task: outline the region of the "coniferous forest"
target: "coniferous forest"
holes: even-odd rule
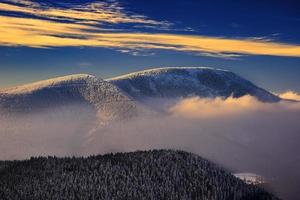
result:
[[[245,184],[242,180],[236,178],[229,172],[206,160],[196,155],[182,151],[164,150],[155,150],[151,151],[141,151],[129,153],[119,153],[77,158],[37,157],[22,161],[4,161],[0,162],[0,200],[46,200],[50,199],[61,200],[84,200],[105,199],[109,200],[114,199],[152,199],[150,200],[163,199],[169,200],[176,199],[223,200],[272,200],[277,198],[257,186]]]

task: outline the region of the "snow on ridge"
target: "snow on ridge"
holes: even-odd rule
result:
[[[251,82],[232,72],[227,70],[205,67],[167,67],[163,68],[157,68],[145,70],[123,75],[108,79],[105,80],[112,83],[131,96],[138,98],[150,97],[157,96],[161,97],[176,96],[191,96],[198,95],[202,97],[215,97],[219,96],[226,97],[232,95],[237,98],[247,94],[258,98],[259,100],[269,102],[276,102],[280,100],[280,98],[257,86]]]
[[[217,72],[230,72],[227,70],[221,69],[209,67],[161,67],[157,68],[154,68],[138,71],[122,75],[114,77],[105,80],[110,81],[124,79],[126,79],[132,77],[149,74],[158,74],[166,72],[168,72],[171,70],[186,70],[192,73],[196,70],[211,70]]]
[[[266,181],[262,176],[252,173],[234,173],[236,174],[232,174],[236,177],[242,180],[247,184],[257,185],[261,184],[266,183]]]
[[[69,109],[69,105],[78,105],[85,107],[89,113],[91,110],[97,114],[96,119],[99,124],[105,124],[112,120],[126,119],[137,114],[137,108],[142,110],[141,106],[137,105],[135,101],[125,94],[124,94],[114,85],[94,76],[86,74],[74,74],[36,82],[7,89],[0,91],[0,110],[1,108],[0,118],[3,116],[15,116],[15,114],[22,114],[43,112],[48,109],[53,109],[61,107]]]
[[[15,94],[30,93],[37,90],[44,88],[47,88],[60,86],[64,84],[68,84],[72,85],[76,84],[76,85],[80,84],[84,84],[85,83],[80,81],[92,80],[97,79],[95,76],[87,74],[72,74],[74,75],[70,75],[53,78],[39,81],[31,83],[13,87],[0,90],[0,94]]]

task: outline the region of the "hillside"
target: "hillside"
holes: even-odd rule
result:
[[[72,75],[50,79],[20,86],[1,90],[0,93],[0,110],[2,115],[6,115],[42,112],[48,109],[73,105],[78,105],[86,107],[89,111],[93,110],[96,114],[98,118],[104,121],[132,116],[136,114],[136,105],[134,101],[124,94],[115,86],[101,79],[91,75],[83,74],[78,74],[76,75]]]
[[[166,98],[191,96],[210,97],[208,98],[221,97],[225,98],[232,96],[237,98],[246,95],[251,95],[264,102],[276,102],[280,100],[280,98],[261,88],[260,88],[249,81],[231,72],[217,69],[200,67],[171,67],[169,68],[159,68],[141,71],[124,75],[122,76],[112,78],[106,80],[117,86],[129,95],[136,99],[142,99],[150,97],[162,97]]]
[[[201,67],[193,68],[186,67],[184,68],[159,68],[137,72],[105,80],[91,75],[83,74],[78,74],[60,77],[6,89],[0,90],[0,117],[8,115],[30,113],[43,112],[61,107],[75,105],[75,106],[86,107],[89,113],[93,112],[97,115],[98,121],[109,121],[115,119],[125,119],[137,115],[138,109],[142,110],[145,108],[137,102],[149,98],[171,98],[192,96],[207,97],[211,98],[218,97],[226,98],[232,96],[237,98],[246,95],[251,95],[262,101],[269,102],[278,102],[280,98],[229,71]]]
[[[71,158],[41,157],[23,161],[10,161],[0,162],[0,198],[4,200],[31,199],[29,200],[42,199],[67,199],[69,200],[76,199],[178,199],[241,200],[251,199],[262,200],[267,200],[276,199],[275,197],[256,186],[246,184],[241,180],[234,177],[231,173],[196,155],[180,151],[162,150],[156,150],[152,151],[142,151],[130,153],[121,153],[93,156],[86,158]]]

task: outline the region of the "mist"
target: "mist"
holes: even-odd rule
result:
[[[75,105],[53,109],[33,114],[27,114],[11,118],[1,119],[0,124],[0,160],[24,159],[33,156],[47,155],[66,156],[83,156],[113,152],[155,149],[179,149],[195,153],[216,163],[234,172],[250,172],[263,176],[268,181],[269,189],[280,197],[286,199],[294,199],[298,196],[297,191],[300,184],[300,158],[299,154],[300,138],[300,102],[282,101],[278,103],[263,103],[250,96],[245,96],[240,98],[214,99],[204,99],[193,97],[174,100],[166,99],[149,99],[145,102],[157,111],[148,115],[139,115],[138,117],[110,123],[104,126],[100,125],[93,110],[82,105]],[[299,95],[294,93],[293,99]]]
[[[68,106],[61,106],[32,113],[24,113],[0,118],[0,138],[1,136],[0,145],[0,160],[13,160],[26,159],[32,156],[46,156],[50,155],[61,156],[67,156],[80,155],[82,150],[81,147],[87,132],[95,126],[96,122],[96,114],[94,110],[82,104],[73,104]]]

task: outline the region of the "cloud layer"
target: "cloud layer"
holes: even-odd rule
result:
[[[179,101],[168,110],[176,116],[184,117],[190,119],[208,119],[221,118],[236,117],[240,115],[250,115],[257,112],[264,112],[269,113],[269,112],[278,110],[279,112],[283,111],[300,111],[300,104],[293,102],[294,103],[282,101],[276,104],[272,103],[264,103],[259,101],[255,98],[251,96],[247,95],[239,98],[228,97],[230,98],[224,99],[221,98],[209,99],[194,97],[189,98]],[[290,91],[286,93],[284,93],[279,97],[285,97],[290,100],[297,100],[300,96],[294,92]]]
[[[78,6],[70,6],[66,8],[59,8],[47,5],[42,5],[28,1],[8,1],[0,4],[0,10],[9,13],[16,13],[13,15],[0,15],[0,45],[9,46],[23,46],[43,48],[48,47],[81,46],[112,48],[122,51],[132,51],[153,50],[157,49],[190,52],[197,54],[212,56],[229,57],[234,57],[245,54],[248,55],[262,55],[283,56],[300,57],[300,46],[292,44],[286,44],[259,38],[253,39],[250,38],[240,39],[194,35],[172,34],[172,24],[168,22],[151,20],[142,15],[130,14],[116,2],[111,4],[105,3],[95,3]],[[132,29],[123,29],[118,26],[121,24],[131,24],[134,28],[138,24],[142,27],[150,26],[158,30],[169,30],[168,34],[166,33],[158,33],[154,34],[147,32],[143,29],[139,31],[132,32]]]
[[[275,192],[285,199],[295,199],[298,194],[298,187],[300,183],[300,175],[299,171],[300,163],[299,153],[300,139],[300,128],[299,124],[300,116],[300,102],[284,101],[277,103],[263,103],[250,96],[245,96],[240,98],[216,99],[202,99],[195,97],[165,103],[161,100],[157,101],[159,107],[166,105],[164,113],[154,113],[106,126],[97,127],[95,119],[91,111],[84,107],[77,105],[67,107],[52,109],[46,112],[6,119],[0,119],[0,159],[23,159],[31,156],[46,155],[69,156],[74,155],[78,156],[120,151],[129,151],[166,148],[179,149],[196,153],[217,163],[235,172],[251,172],[264,176],[270,183]]]

